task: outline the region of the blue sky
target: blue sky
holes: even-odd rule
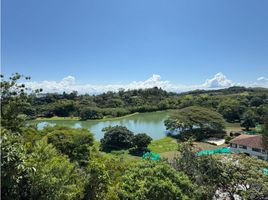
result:
[[[230,80],[236,83],[248,84],[253,83],[260,77],[268,78],[268,0],[224,0],[220,1],[210,0],[170,0],[164,1],[150,0],[38,0],[2,0],[2,73],[9,75],[15,72],[19,72],[32,77],[33,81],[39,82],[48,80],[60,82],[64,77],[72,76],[80,84],[126,84],[135,81],[145,81],[154,74],[160,75],[162,80],[166,80],[174,84],[195,85],[202,84],[208,79],[212,79],[216,73],[221,72]]]

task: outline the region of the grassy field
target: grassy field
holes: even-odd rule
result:
[[[164,138],[157,140],[153,140],[149,147],[150,150],[155,153],[160,153],[162,159],[163,158],[172,159],[178,155],[178,147],[179,145],[176,140],[170,137],[164,137]],[[122,150],[120,151],[114,151],[110,153],[103,153],[108,155],[107,156],[115,157],[119,157],[124,159],[131,160],[140,159],[140,157],[130,155],[128,150]],[[194,144],[196,151],[206,150],[210,150],[227,146],[226,144],[219,146],[213,145],[203,142],[194,142]],[[99,149],[100,143],[99,141],[94,141],[94,146],[98,149]]]
[[[176,151],[178,148],[178,144],[176,140],[170,137],[164,137],[164,138],[157,140],[153,140],[149,146],[148,146],[150,150],[156,153],[162,153],[172,151]]]
[[[226,122],[226,129],[224,129],[228,132],[233,131],[242,131],[242,126],[241,128],[240,123],[230,123]]]

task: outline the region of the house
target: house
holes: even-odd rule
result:
[[[229,142],[231,151],[235,153],[243,153],[250,156],[254,156],[264,160],[267,160],[268,162],[268,151],[266,150],[264,150],[264,148],[262,140],[262,135],[253,135],[241,134],[241,135],[233,139]]]

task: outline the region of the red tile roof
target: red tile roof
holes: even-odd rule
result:
[[[230,143],[246,146],[254,148],[263,149],[264,149],[262,141],[262,135],[253,135],[241,134],[241,135],[231,140]]]

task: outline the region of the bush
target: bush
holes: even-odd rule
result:
[[[139,163],[127,173],[125,175],[122,180],[119,184],[119,198],[123,200],[124,199],[138,199],[155,200],[159,200],[166,199],[164,200],[183,199],[195,199],[195,194],[193,185],[186,175],[182,172],[178,172],[170,166],[164,163],[160,162],[146,161]]]
[[[78,129],[63,127],[47,127],[43,130],[48,133],[47,137],[48,139],[48,143],[52,143],[60,152],[66,155],[70,158],[71,161],[76,161],[81,165],[86,165],[88,162],[89,157],[90,153],[90,146],[92,146],[94,141],[93,136],[87,129]]]
[[[105,130],[106,131],[104,135],[104,138],[101,139],[101,143],[100,147],[102,151],[111,152],[109,151],[115,150],[119,150],[128,149],[132,147],[133,146],[133,142],[132,144],[134,134],[124,126],[116,126],[112,127],[109,127],[103,130]]]
[[[81,120],[94,119],[102,119],[103,117],[103,115],[101,109],[97,108],[85,108],[81,110],[79,116]]]
[[[231,139],[232,141],[232,137],[230,136],[225,136],[224,138],[226,142],[224,142],[228,144]]]
[[[33,169],[28,178],[30,195],[27,199],[64,199],[68,200],[75,199],[82,199],[84,195],[85,180],[84,178],[85,176],[80,170],[76,169],[75,164],[69,162],[69,160],[66,156],[60,155],[54,147],[50,144],[48,145],[46,141],[39,141],[35,146],[32,153],[29,157],[25,162],[27,167]]]
[[[138,133],[140,134],[136,134],[133,138],[133,145],[137,148],[142,148],[146,147],[151,143],[152,139],[152,138],[145,133]]]

